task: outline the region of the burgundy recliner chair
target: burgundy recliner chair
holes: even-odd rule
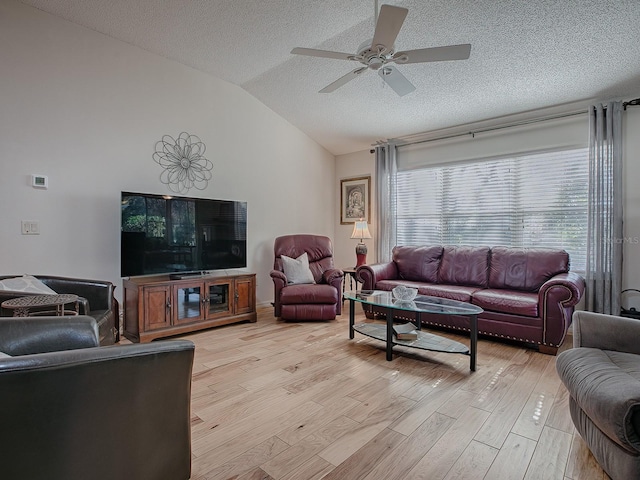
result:
[[[270,274],[274,283],[274,315],[284,320],[333,320],[336,316],[341,314],[341,289],[343,277],[343,272],[339,269],[334,268],[332,243],[328,237],[307,234],[281,236],[275,239],[274,248],[275,259],[273,269]],[[285,275],[281,255],[296,259],[306,251],[315,284],[289,284]]]

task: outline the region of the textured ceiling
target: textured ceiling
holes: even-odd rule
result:
[[[471,58],[465,61],[402,65],[397,67],[418,89],[400,98],[371,70],[329,95],[316,92],[359,65],[349,61],[291,55],[292,47],[304,47],[355,53],[360,44],[372,38],[374,29],[374,0],[20,0],[24,3],[237,84],[333,153],[342,154],[366,149],[378,139],[393,138],[546,107],[589,99],[605,99],[640,95],[640,0],[412,0],[387,2],[410,10],[396,42],[396,51],[464,43],[472,43]]]

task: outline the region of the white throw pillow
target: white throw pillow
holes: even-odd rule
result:
[[[287,278],[288,284],[311,284],[315,283],[313,275],[309,267],[308,257],[306,252],[295,259],[282,255],[281,258],[282,260],[284,273]]]
[[[56,293],[35,277],[28,275],[22,275],[24,276],[10,278],[0,281],[0,290],[3,290],[42,294],[48,294],[55,295]]]
[[[11,358],[11,356],[10,355],[3,353],[5,352],[0,352],[0,358]]]

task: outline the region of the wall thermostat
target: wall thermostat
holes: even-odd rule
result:
[[[44,175],[38,175],[34,174],[30,177],[32,177],[32,186],[35,188],[40,188],[47,189],[48,187],[48,177]]]

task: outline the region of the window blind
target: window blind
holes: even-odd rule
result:
[[[397,245],[433,244],[564,248],[570,255],[572,270],[584,272],[586,261],[588,187],[588,148],[572,148],[566,149],[498,158],[430,166],[398,172],[396,178],[397,226]]]

